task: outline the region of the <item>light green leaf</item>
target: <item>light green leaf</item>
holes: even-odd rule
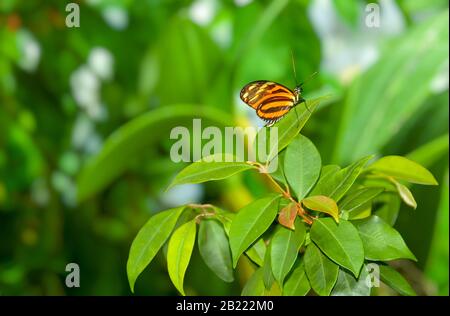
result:
[[[367,203],[371,201],[385,189],[381,188],[376,188],[366,187],[351,192],[342,199],[339,203],[339,208],[341,211],[352,212],[357,210],[361,207],[364,207]]]
[[[408,181],[408,182],[426,185],[436,185],[438,184],[436,180],[432,174],[426,169],[417,163],[404,157],[400,156],[386,156],[381,158],[369,166],[367,170],[375,173],[384,175],[392,177],[396,179]]]
[[[294,232],[290,229],[280,226],[278,228],[271,240],[271,265],[274,277],[281,284],[283,284],[284,279],[291,269],[297,258],[299,250],[305,240],[306,232],[305,226],[299,217],[296,219]]]
[[[353,275],[343,270],[344,269],[339,269],[339,273],[337,281],[331,293],[331,296],[370,296],[371,291],[371,287],[368,286],[367,281],[368,274],[367,270],[365,266],[363,266],[359,278],[355,278]]]
[[[301,201],[303,205],[307,207],[308,209],[316,211],[325,213],[331,215],[336,222],[339,222],[339,210],[337,205],[335,201],[332,199],[326,196],[320,195],[316,195],[318,196],[310,196],[306,198]]]
[[[261,238],[256,241],[245,253],[251,260],[259,266],[263,266],[266,250],[266,246],[263,239]]]
[[[353,184],[356,179],[359,175],[366,164],[373,156],[368,156],[359,160],[345,168],[338,171],[334,172],[336,169],[330,167],[330,172],[323,181],[319,181],[317,185],[311,194],[312,195],[324,195],[334,199],[337,203],[350,188]]]
[[[231,254],[228,239],[221,224],[215,220],[209,219],[201,221],[199,229],[198,240],[198,245],[200,254],[208,267],[221,279],[226,282],[231,282],[234,280],[232,267]]]
[[[402,295],[409,296],[416,296],[415,292],[409,284],[404,278],[401,274],[391,267],[384,265],[380,265],[380,277],[383,282]]]
[[[263,278],[263,268],[258,268],[253,274],[247,282],[242,291],[241,296],[277,296],[281,295],[281,290],[276,282],[273,282],[271,289],[267,290],[264,285]]]
[[[311,228],[310,235],[312,241],[332,260],[343,267],[349,269],[357,278],[364,260],[364,250],[362,242],[357,230],[351,223],[342,219],[338,225],[332,218],[320,218],[315,220]]]
[[[401,200],[397,194],[393,192],[385,192],[376,198],[376,203],[382,203],[381,207],[375,211],[374,215],[378,216],[391,226],[395,226],[394,225],[397,219],[401,204]]]
[[[293,189],[299,201],[304,198],[312,188],[318,179],[321,171],[321,158],[319,152],[311,141],[306,137],[300,134],[298,134],[287,147],[284,163],[284,168],[286,177],[289,184]]]
[[[196,232],[196,221],[194,219],[179,227],[172,235],[169,241],[168,248],[167,261],[169,277],[174,285],[181,294],[185,295],[183,287],[185,273],[187,269],[195,242]]]
[[[264,162],[272,161],[277,154],[290,144],[293,138],[295,138],[304,126],[318,105],[325,97],[307,101],[309,110],[302,104],[298,105],[292,110],[282,119],[271,127],[265,127],[260,130],[256,136],[254,144],[255,152],[258,152],[259,145],[262,145],[264,149],[268,148],[266,157],[262,157],[258,154],[258,160]],[[270,142],[270,133],[273,128],[277,128],[277,138],[275,142]]]
[[[127,273],[131,291],[134,292],[134,285],[137,278],[140,274],[154,258],[156,254],[166,241],[176,224],[178,219],[185,208],[184,206],[180,206],[180,207],[164,211],[152,216],[144,226],[140,230],[133,241],[131,246],[127,263]]]
[[[417,208],[417,203],[414,198],[414,197],[409,189],[409,188],[404,185],[393,179],[391,179],[391,183],[392,181],[395,185],[401,199],[408,205],[415,209]]]
[[[326,185],[334,176],[341,168],[337,165],[326,165],[321,168],[321,172],[319,178],[319,179],[313,188],[313,189],[310,193],[310,195],[322,195],[322,188],[326,187]]]
[[[387,223],[383,221],[380,217],[373,215],[366,219],[354,221],[354,225],[356,226],[360,235],[364,246],[365,258],[369,260],[376,260],[385,261],[403,258],[409,259],[417,261],[416,257],[412,253],[407,246],[399,233]]]
[[[243,171],[250,169],[256,169],[256,167],[247,163],[243,162],[209,162],[199,161],[191,164],[182,170],[175,178],[169,186],[168,189],[174,186],[179,184],[194,183],[200,183],[213,180],[219,180],[224,179]]]
[[[86,199],[103,189],[124,172],[130,165],[133,161],[132,157],[139,157],[141,153],[147,150],[161,140],[161,135],[165,133],[169,136],[171,128],[184,123],[192,123],[192,113],[196,113],[196,117],[202,118],[220,126],[228,126],[231,119],[226,113],[210,107],[200,107],[197,105],[179,104],[181,105],[165,106],[141,115],[122,126],[109,136],[105,142],[101,150],[96,156],[92,158],[80,173],[77,182],[77,199],[81,201]]]
[[[311,287],[308,278],[307,278],[303,261],[302,261],[294,267],[293,271],[286,281],[283,290],[283,295],[288,296],[304,296],[310,291]]]
[[[314,243],[310,243],[306,249],[304,257],[305,271],[311,286],[316,293],[322,296],[328,296],[337,280],[338,276],[339,267],[333,262],[324,255]]]
[[[277,214],[280,195],[272,194],[268,196],[254,201],[240,210],[234,219],[231,225],[229,238],[233,261],[233,267],[235,267],[240,256],[252,243],[266,231],[273,221]]]

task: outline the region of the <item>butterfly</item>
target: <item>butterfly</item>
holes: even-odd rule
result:
[[[240,93],[240,99],[257,111],[256,114],[267,123],[266,126],[270,127],[282,118],[292,109],[297,105],[303,102],[307,102],[302,97],[303,87],[302,89],[302,84],[298,85],[292,90],[279,83],[265,80],[257,80],[259,81],[254,81],[244,86]]]

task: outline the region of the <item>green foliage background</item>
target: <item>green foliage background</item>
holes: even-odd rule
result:
[[[421,295],[448,295],[448,6],[447,1],[404,0],[394,3],[404,27],[399,33],[387,28],[376,37],[371,37],[374,30],[365,27],[365,1],[330,1],[329,5],[341,23],[333,32],[354,42],[359,36],[373,38],[378,54],[376,62],[366,69],[351,63],[338,72],[326,71],[326,38],[314,27],[311,9],[315,2],[298,0],[256,1],[240,6],[233,1],[208,1],[215,9],[211,20],[205,24],[192,21],[193,1],[157,0],[117,0],[75,1],[80,4],[81,28],[65,27],[67,1],[5,0],[0,5],[0,295],[33,295],[130,295],[126,272],[126,262],[131,241],[148,218],[160,210],[187,202],[210,202],[235,211],[271,189],[259,174],[245,173],[223,181],[188,187],[176,193],[164,191],[176,173],[187,165],[169,159],[171,127],[180,125],[191,126],[193,117],[203,118],[203,125],[227,126],[252,124],[246,106],[236,98],[242,86],[252,80],[269,79],[294,87],[290,51],[294,51],[298,79],[303,80],[316,70],[320,74],[305,86],[305,98],[328,94],[332,97],[319,107],[302,132],[317,145],[324,164],[336,163],[346,165],[365,155],[404,155],[428,168],[440,183],[439,187],[413,186],[412,191],[419,205],[414,211],[402,206],[395,226],[418,259],[418,263],[398,262],[396,266]],[[224,283],[205,266],[195,246],[185,281],[186,294],[237,295],[252,273],[249,267],[241,266],[233,283]],[[81,106],[72,82],[77,69],[101,67],[100,61],[89,62],[94,47],[102,47],[111,53],[113,76],[82,77],[89,88],[99,85],[99,103],[106,116],[92,114],[98,108]],[[136,282],[136,293],[146,295],[177,295],[167,275],[165,257],[162,251]],[[65,288],[65,265],[70,262],[79,263],[81,271],[81,288]],[[447,77],[443,88],[436,89],[438,73]],[[30,62],[37,53],[29,37],[39,48],[37,65]],[[117,22],[124,14],[126,19],[124,28]],[[394,294],[382,287],[378,295]],[[115,11],[116,23],[108,22]],[[346,50],[344,58],[355,58]],[[363,53],[357,49],[352,54]]]

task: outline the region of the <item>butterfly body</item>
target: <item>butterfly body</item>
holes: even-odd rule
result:
[[[256,110],[257,115],[262,119],[267,122],[267,126],[271,126],[278,121],[293,108],[300,103],[305,101],[302,97],[302,86],[300,85],[296,87],[292,90],[276,82],[263,80],[259,80],[250,83],[243,87],[240,93],[240,98],[247,104]]]

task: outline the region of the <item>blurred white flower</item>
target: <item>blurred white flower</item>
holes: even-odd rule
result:
[[[441,93],[449,89],[449,61],[447,60],[445,64],[439,72],[433,79],[430,84],[430,89],[432,92],[436,94]]]
[[[129,19],[128,14],[126,10],[118,6],[109,6],[102,10],[102,15],[107,24],[114,29],[118,30],[122,30],[126,28],[128,25]]]
[[[18,43],[21,56],[18,63],[21,68],[27,72],[31,72],[35,71],[39,63],[40,58],[41,54],[41,49],[39,44],[35,38],[34,38],[33,34],[25,30],[18,31]]]
[[[174,207],[180,205],[191,203],[200,203],[204,195],[204,190],[203,185],[199,184],[185,184],[181,185],[177,185],[166,192],[162,193],[160,197],[161,202],[167,207]]]
[[[198,24],[203,26],[209,24],[212,20],[215,14],[217,7],[216,1],[212,0],[197,0],[190,6],[189,11],[189,15],[191,20]]]
[[[96,133],[94,124],[86,115],[82,114],[76,119],[72,134],[72,144],[75,149],[83,151],[89,154],[93,154],[99,151],[101,147],[102,143],[100,136]]]
[[[97,76],[103,80],[108,80],[112,78],[113,72],[113,68],[114,60],[112,55],[109,50],[102,47],[95,47],[91,49],[88,59],[88,64],[91,69]]]
[[[353,78],[376,62],[379,56],[379,42],[388,36],[394,36],[404,31],[404,20],[396,4],[391,0],[380,0],[380,5],[381,19],[379,28],[368,28],[365,24],[364,14],[366,14],[362,2],[360,10],[362,17],[356,27],[352,29],[342,21],[335,9],[331,0],[314,0],[308,9],[308,14],[312,22],[313,26],[321,40],[323,55],[324,56],[321,67],[324,71],[338,76],[344,84],[349,83]]]
[[[238,7],[242,7],[252,2],[254,0],[234,0],[234,2]]]

